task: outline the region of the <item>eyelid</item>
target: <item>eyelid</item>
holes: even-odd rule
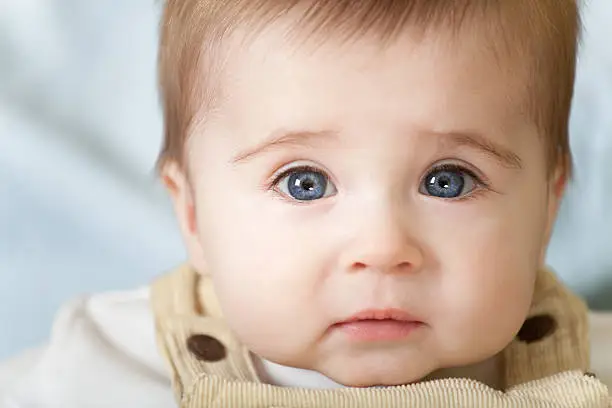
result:
[[[466,174],[473,179],[475,187],[472,191],[460,196],[452,198],[444,198],[443,201],[450,202],[462,202],[477,198],[482,194],[488,191],[491,192],[496,192],[491,186],[489,179],[480,171],[467,163],[458,164],[456,159],[453,163],[449,161],[443,162],[439,161],[428,167],[427,172],[424,174],[419,183],[419,193],[421,188],[421,187],[431,173],[439,171],[448,171],[461,172]]]
[[[330,174],[324,167],[313,162],[308,160],[297,160],[286,164],[275,170],[269,178],[267,183],[269,186],[271,188],[278,184],[290,171],[303,170],[317,172],[324,174],[332,183],[337,186],[336,182]]]
[[[490,179],[480,171],[473,166],[466,162],[456,159],[452,161],[448,160],[439,161],[428,167],[422,178],[421,182],[425,180],[425,177],[434,171],[459,171],[467,173],[470,176],[474,178],[476,183],[483,187],[490,188]]]
[[[282,167],[273,173],[271,181],[269,181],[265,187],[266,191],[274,192],[278,197],[295,205],[310,205],[327,198],[327,199],[331,198],[337,194],[338,190],[336,185],[326,170],[318,166],[312,164],[312,162],[306,162],[299,165],[300,161],[294,161]],[[326,188],[322,197],[310,200],[302,200],[289,196],[292,194],[282,191],[282,183],[291,176],[291,174],[296,172],[307,172],[318,173],[324,177],[327,181]],[[330,185],[332,190],[332,194],[327,195]]]

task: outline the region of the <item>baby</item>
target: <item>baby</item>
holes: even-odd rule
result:
[[[568,126],[580,25],[576,0],[452,1],[410,0],[363,0],[245,1],[167,0],[162,21],[159,65],[166,135],[158,166],[172,198],[189,256],[187,263],[152,284],[150,301],[163,372],[171,374],[177,404],[185,407],[460,406],[607,406],[607,389],[596,379],[584,374],[589,368],[586,308],[544,268],[546,250],[564,188],[571,172]],[[130,354],[145,360],[136,346]],[[110,345],[122,336],[108,335]]]

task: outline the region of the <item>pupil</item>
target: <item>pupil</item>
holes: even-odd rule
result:
[[[314,181],[310,178],[306,178],[306,179],[302,181],[300,179],[299,183],[304,190],[312,191],[314,188]]]
[[[309,200],[316,200],[324,197],[327,185],[326,176],[321,173],[312,171],[297,171],[291,175],[288,181],[289,193],[295,199],[304,201]]]
[[[463,176],[460,172],[444,170],[433,172],[430,176],[426,187],[427,191],[430,195],[442,198],[454,198],[460,196],[465,185],[465,181]]]
[[[438,181],[438,185],[439,187],[444,189],[448,189],[450,186],[451,181],[450,181],[448,176],[441,176]]]

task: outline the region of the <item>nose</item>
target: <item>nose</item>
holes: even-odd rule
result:
[[[387,215],[376,218],[365,218],[360,228],[355,229],[340,257],[341,268],[349,272],[354,272],[366,270],[376,271],[384,273],[400,273],[413,272],[420,269],[423,263],[423,252],[414,235],[404,226],[405,222],[395,217],[391,217]]]

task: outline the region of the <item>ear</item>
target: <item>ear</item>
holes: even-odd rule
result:
[[[550,241],[559,210],[565,191],[567,184],[567,171],[562,166],[558,166],[555,170],[548,184],[548,203],[545,236],[544,235],[545,240],[543,244],[543,249],[541,257],[541,264],[545,264],[546,249]]]
[[[192,189],[186,172],[179,164],[174,161],[169,161],[162,166],[161,174],[162,180],[170,195],[180,230],[187,249],[190,265],[197,271],[201,273],[204,271],[204,256],[201,245],[197,223],[196,205]]]

